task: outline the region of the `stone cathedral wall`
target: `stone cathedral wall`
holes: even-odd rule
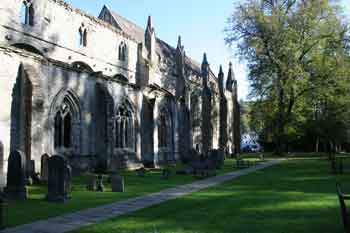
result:
[[[203,122],[201,117],[202,105],[201,93],[203,88],[200,66],[191,60],[191,66],[186,65],[185,73],[188,92],[184,97],[189,108],[186,115],[180,113],[181,108],[176,95],[176,87],[180,79],[177,69],[175,50],[164,42],[158,42],[155,61],[147,61],[147,48],[140,42],[109,24],[72,7],[60,0],[34,0],[34,26],[22,24],[20,11],[24,0],[0,0],[0,140],[4,146],[4,168],[7,169],[7,157],[10,152],[10,146],[24,150],[21,140],[29,131],[30,137],[30,159],[35,161],[36,172],[39,172],[41,155],[45,153],[53,154],[57,153],[54,147],[54,117],[60,101],[68,95],[76,112],[72,132],[73,143],[72,149],[66,153],[74,156],[71,161],[85,169],[90,166],[92,160],[101,157],[109,159],[114,156],[123,156],[132,153],[137,161],[163,160],[169,155],[174,159],[180,159],[180,130],[184,124],[192,128],[189,143],[194,149],[202,143],[201,129]],[[119,150],[114,147],[116,110],[125,101],[129,102],[135,123],[134,151]],[[212,99],[211,119],[212,131],[212,148],[219,149],[220,125],[220,101],[218,81],[214,74],[210,71],[209,82]],[[158,132],[160,114],[167,112],[170,119],[166,123],[169,128],[167,146],[161,148]],[[118,51],[121,41],[127,45],[127,59],[123,61],[118,60]],[[87,31],[87,46],[79,45],[79,30],[82,28]],[[30,85],[31,95],[27,102],[18,99],[23,98],[23,85]],[[232,95],[227,94],[229,113],[228,120],[232,121]],[[31,121],[29,125],[23,126],[25,119],[29,117]],[[83,65],[84,69],[78,68],[75,64]],[[15,107],[11,117],[11,105]],[[10,138],[11,133],[16,140]],[[230,136],[233,130],[229,128]],[[188,117],[193,122],[189,123]]]
[[[0,138],[4,145],[5,164],[9,153],[11,125],[11,110],[12,96],[15,83],[17,79],[19,66],[23,64],[33,88],[32,107],[31,154],[36,163],[36,168],[40,168],[40,156],[45,153],[54,154],[52,126],[50,123],[52,116],[50,116],[50,109],[57,95],[62,91],[70,90],[76,94],[79,100],[79,105],[81,113],[81,136],[78,149],[76,153],[80,156],[88,158],[97,154],[96,142],[98,139],[96,135],[96,126],[95,120],[99,112],[99,106],[106,103],[97,103],[97,84],[104,84],[113,99],[114,107],[118,106],[126,97],[135,108],[135,114],[136,120],[140,121],[140,107],[142,100],[142,94],[130,85],[122,84],[114,81],[112,82],[105,77],[97,77],[91,74],[72,69],[64,64],[51,62],[41,57],[19,50],[0,47],[0,62],[2,65],[0,69],[0,82],[1,100],[0,123]],[[140,154],[140,148],[136,148],[138,153]],[[17,117],[21,118],[21,111]]]
[[[23,0],[2,0],[0,3],[0,43],[4,45],[10,45],[22,43],[31,45],[40,51],[44,56],[70,64],[78,61],[83,62],[90,66],[94,71],[102,71],[104,75],[113,76],[117,74],[122,74],[131,80],[129,81],[135,84],[137,59],[137,45],[136,41],[110,25],[94,17],[88,15],[60,1],[50,0],[35,0],[33,4],[35,13],[34,22],[34,26],[24,25],[21,21],[20,12]],[[118,60],[118,46],[122,40],[128,45],[128,58],[125,62]],[[79,46],[79,29],[83,24],[87,31],[87,47]]]

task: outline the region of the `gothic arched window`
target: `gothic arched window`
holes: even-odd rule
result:
[[[70,148],[72,144],[71,142],[72,134],[71,136],[72,128],[72,118],[71,111],[69,105],[63,103],[59,110],[56,114],[55,119],[55,133],[54,131],[55,137],[54,144],[55,148],[62,148],[62,147],[66,148]]]
[[[118,59],[121,61],[126,61],[127,57],[127,45],[123,42],[121,42],[119,46],[118,53]]]
[[[21,18],[21,23],[23,24],[27,24],[27,14],[28,10],[26,9],[28,8],[26,2],[23,2],[21,6],[20,16]]]
[[[161,111],[163,112],[160,113],[159,120],[158,133],[158,137],[159,147],[163,148],[168,147],[168,118],[166,112]]]
[[[86,47],[87,45],[87,29],[85,29],[83,35],[83,46]]]
[[[26,25],[34,26],[34,9],[33,5],[31,1],[23,1],[22,3],[20,15],[21,19],[21,22]]]
[[[87,45],[87,37],[88,35],[87,30],[84,24],[82,22],[82,24],[79,29],[79,46],[86,47]]]
[[[123,104],[117,109],[116,122],[116,148],[127,148],[134,149],[134,126],[132,112],[130,108],[130,107],[125,104]]]

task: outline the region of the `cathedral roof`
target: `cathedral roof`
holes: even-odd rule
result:
[[[140,43],[144,43],[145,38],[144,34],[146,30],[142,27],[134,23],[115,12],[111,10],[106,7],[111,14],[118,25],[122,31],[130,36],[135,39]],[[176,49],[164,41],[158,38],[156,40],[156,51],[160,56],[168,58],[174,59],[176,51]],[[187,67],[199,73],[200,73],[200,64],[194,60],[188,57],[186,57],[186,63]]]
[[[122,30],[127,34],[135,39],[140,43],[143,43],[144,41],[144,36],[145,30],[141,27],[136,24],[125,18],[113,11],[107,8],[113,17],[120,28]]]

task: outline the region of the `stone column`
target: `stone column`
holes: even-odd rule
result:
[[[225,152],[227,148],[227,140],[228,142],[227,135],[228,129],[227,120],[228,112],[227,105],[227,101],[224,91],[225,93],[224,86],[224,75],[221,65],[220,67],[220,71],[218,76],[219,78],[220,101],[220,112],[219,117],[220,115],[219,132],[219,149],[221,153]]]
[[[16,82],[14,86],[12,95],[11,114],[11,125],[10,150],[13,151],[19,150],[22,151],[28,163],[31,158],[31,137],[32,97],[32,85],[26,72],[24,68],[23,64],[21,64],[18,71]],[[30,169],[26,168],[27,172]]]
[[[116,141],[116,147],[118,147],[119,149],[120,145],[120,128],[121,122],[119,121],[121,121],[119,117],[118,119],[116,119],[117,124],[116,125],[116,139],[118,139],[114,141]]]
[[[201,125],[202,125],[201,129],[202,133],[202,145],[203,153],[204,155],[208,155],[209,151],[212,147],[212,142],[213,136],[212,132],[211,115],[212,102],[211,101],[211,92],[208,86],[203,87],[202,100],[202,121]]]
[[[202,97],[201,95],[202,101],[201,123],[202,145],[202,151],[205,156],[207,156],[209,151],[212,147],[213,135],[213,130],[211,119],[212,121],[212,93],[209,86],[208,85],[210,73],[209,65],[206,54],[204,54],[203,59],[201,70],[202,76]]]
[[[133,133],[134,141],[136,156],[137,160],[140,161],[142,160],[141,149],[141,124],[140,126],[141,118],[141,111],[139,110],[135,112],[135,118],[134,118],[132,123],[133,125]],[[140,99],[141,93],[138,97],[138,106],[142,106],[142,101],[140,101],[141,97]],[[139,109],[139,107],[137,108]]]
[[[179,152],[180,148],[179,141],[179,129],[180,131],[179,124],[179,116],[178,111],[172,111],[174,112],[173,119],[173,136],[173,140],[174,156],[175,160],[179,160],[180,158],[180,154]],[[177,108],[176,104],[175,107],[176,108]]]
[[[125,122],[126,124],[126,120],[127,119],[123,118],[121,123],[122,127],[122,133],[121,131],[122,135],[122,148],[125,148],[127,146],[126,143],[126,132],[125,134],[126,130],[126,126]]]
[[[158,165],[159,159],[159,148],[158,131],[158,101],[156,100],[154,105],[153,114],[153,120],[154,124],[153,133],[153,139],[154,145],[153,143],[154,148],[154,152],[153,159],[155,167],[159,166]]]

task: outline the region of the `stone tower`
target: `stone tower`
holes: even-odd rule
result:
[[[220,70],[218,76],[219,81],[220,109],[220,116],[219,141],[219,147],[220,151],[224,153],[227,149],[228,133],[228,128],[227,121],[228,111],[227,100],[225,95],[224,80],[224,74],[222,68],[222,66],[220,66]]]
[[[178,148],[180,155],[183,159],[186,159],[192,146],[191,121],[190,115],[189,102],[188,91],[186,87],[185,64],[186,57],[184,47],[181,41],[181,37],[179,36],[175,55],[176,67],[177,78],[176,79],[176,92],[175,94],[177,102],[178,114],[178,123],[177,121],[178,129]]]
[[[153,76],[154,77],[156,66],[156,35],[151,16],[149,16],[145,32],[144,39],[144,43],[139,43],[138,48],[138,57],[139,61],[138,62],[139,76],[140,76],[138,85],[142,87],[143,87],[147,86],[150,82]]]
[[[232,92],[233,90],[233,82],[235,81],[232,81],[236,78],[234,78],[234,74],[232,68],[232,64],[230,61],[229,66],[229,70],[226,83],[226,87],[227,91],[228,91]]]
[[[241,149],[241,142],[240,121],[240,108],[238,100],[237,85],[237,81],[235,78],[234,73],[232,67],[232,63],[230,62],[229,66],[229,70],[226,85],[226,89],[231,92],[232,92],[232,102],[233,106],[232,107],[233,115],[231,125],[232,123],[233,135],[233,145],[232,152],[235,154],[239,154]]]
[[[155,62],[157,60],[155,59],[156,53],[155,54],[156,37],[155,30],[153,25],[152,18],[150,15],[148,18],[147,26],[145,32],[145,46],[148,52],[148,56],[147,57],[150,63],[151,62]]]
[[[202,120],[201,126],[202,142],[202,151],[205,157],[206,156],[207,156],[209,151],[212,147],[212,143],[213,137],[211,118],[212,106],[212,94],[210,89],[208,85],[210,72],[209,65],[206,54],[204,52],[203,60],[201,68],[202,78]]]
[[[175,58],[176,60],[176,71],[178,78],[177,76],[176,83],[176,95],[177,99],[185,98],[186,103],[187,102],[186,97],[186,92],[185,73],[185,51],[181,41],[181,36],[179,36],[178,39],[178,43],[177,45]]]

